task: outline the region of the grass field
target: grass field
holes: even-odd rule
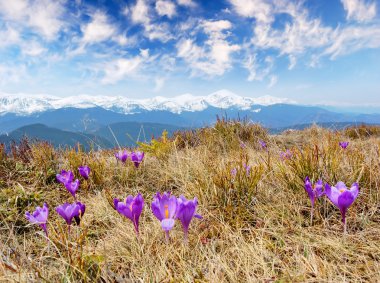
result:
[[[130,161],[125,164],[116,161],[113,151],[96,151],[87,153],[77,149],[57,150],[45,143],[30,145],[25,142],[7,154],[0,148],[0,282],[320,282],[380,282],[380,128],[370,127],[351,128],[343,131],[333,131],[315,127],[300,131],[289,131],[272,137],[260,126],[244,122],[219,120],[214,127],[178,133],[172,138],[163,137],[150,144],[142,144],[139,149],[145,152],[144,162],[136,169]],[[178,197],[181,193],[188,198],[198,197],[198,211],[204,218],[191,221],[188,244],[184,243],[181,225],[177,221],[168,244],[159,222],[152,214],[150,204],[155,193],[169,191]],[[354,181],[360,184],[360,194],[347,213],[347,232],[344,236],[340,212],[325,196],[317,200],[312,224],[310,220],[310,201],[304,189],[304,180],[307,175],[314,181],[320,178],[331,185],[343,180],[349,187]],[[87,206],[80,225],[72,225],[70,233],[64,220],[56,213],[55,208],[65,202],[73,202],[73,198],[54,177],[62,169],[71,170],[80,178],[77,168],[85,163],[92,169],[88,182],[82,182],[77,194],[79,200]],[[145,200],[145,206],[140,219],[140,237],[136,237],[131,221],[116,212],[112,205],[113,198],[124,199],[140,192]],[[24,216],[26,211],[32,211],[46,201],[50,210],[47,226],[49,239],[38,225],[31,225]],[[291,156],[281,159],[280,152],[291,150]],[[339,141],[349,141],[348,149],[341,149]],[[259,139],[267,142],[267,150],[260,146]],[[251,165],[251,170],[247,175],[244,165]],[[237,173],[234,177],[231,172],[235,167]]]

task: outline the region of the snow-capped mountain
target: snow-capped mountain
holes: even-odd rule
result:
[[[178,114],[186,111],[189,112],[203,111],[209,107],[213,107],[221,109],[236,108],[234,109],[258,111],[253,107],[258,106],[265,106],[282,103],[291,104],[296,103],[286,98],[278,98],[270,96],[264,96],[256,98],[247,97],[243,97],[227,90],[220,90],[206,96],[196,96],[189,94],[185,94],[170,98],[158,96],[150,99],[132,99],[120,96],[97,96],[83,95],[64,97],[60,97],[48,95],[0,94],[0,115],[11,113],[24,116],[42,112],[70,107],[74,108],[83,109],[97,107],[123,114],[134,114],[143,111],[155,111],[153,110],[167,111]]]

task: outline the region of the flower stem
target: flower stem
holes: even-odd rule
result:
[[[169,231],[165,231],[165,235],[166,243],[169,244],[170,240]]]
[[[344,229],[344,235],[348,234],[347,233],[347,223],[345,217],[343,221]]]
[[[311,210],[310,219],[311,225],[312,227],[313,222],[314,208],[312,205]]]

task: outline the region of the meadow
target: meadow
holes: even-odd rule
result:
[[[364,126],[338,131],[324,129],[316,126],[300,131],[288,131],[272,136],[261,126],[242,121],[220,119],[213,127],[180,132],[169,138],[165,135],[135,149],[145,153],[144,158],[137,168],[130,159],[123,163],[114,156],[119,149],[84,152],[80,146],[73,149],[55,149],[47,143],[30,143],[26,140],[8,151],[0,146],[0,282],[380,282],[380,128]],[[197,212],[203,219],[194,218],[190,224],[188,240],[184,240],[181,224],[177,219],[168,239],[151,209],[151,204],[157,192],[170,192],[177,197],[183,195],[188,199],[198,198]],[[344,234],[340,210],[325,196],[316,199],[312,218],[311,202],[305,189],[305,177],[314,182],[320,179],[331,186],[342,180],[349,188],[356,181],[360,187],[359,195],[347,211],[347,230]],[[72,203],[75,199],[55,177],[62,170],[71,170],[80,181],[80,186],[76,193],[77,200],[86,205],[85,213],[81,216],[79,226],[73,222],[69,229],[63,218],[56,212],[56,208],[66,202]],[[140,192],[146,203],[140,216],[138,237],[131,221],[115,210],[115,197],[122,201],[129,195],[136,196]],[[32,212],[45,203],[49,206],[49,215],[46,226],[48,238],[39,226],[29,222],[25,216],[26,211]],[[88,180],[84,180],[76,168],[86,164],[91,170]],[[343,141],[349,141],[347,148],[343,148],[338,144]]]

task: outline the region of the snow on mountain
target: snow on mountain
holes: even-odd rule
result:
[[[40,112],[59,109],[67,107],[80,108],[102,107],[102,108],[125,114],[132,114],[144,110],[148,111],[159,110],[169,111],[173,113],[180,113],[186,111],[194,112],[204,110],[211,106],[218,108],[226,109],[231,107],[244,110],[250,109],[254,106],[260,105],[264,106],[282,103],[286,103],[290,104],[295,102],[285,98],[280,98],[269,96],[264,96],[256,98],[243,97],[227,90],[220,90],[207,96],[196,96],[189,94],[185,94],[170,98],[158,96],[150,99],[132,99],[120,96],[99,96],[83,95],[64,97],[60,97],[48,95],[7,94],[0,94],[0,114],[13,113],[20,115],[28,115]]]

